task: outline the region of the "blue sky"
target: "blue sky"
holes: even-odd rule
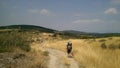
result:
[[[46,27],[58,30],[75,30],[89,32],[98,32],[102,33],[111,32],[119,32],[120,34],[120,0],[0,0],[0,26],[11,25],[17,25],[21,24],[36,25]]]

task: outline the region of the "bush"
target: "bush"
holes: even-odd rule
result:
[[[118,46],[119,50],[120,48],[120,43]]]
[[[101,39],[101,40],[98,41],[100,42],[105,42],[106,40],[105,39]]]
[[[114,38],[111,37],[107,39],[111,40]]]
[[[48,56],[49,54],[49,52],[48,51],[44,51],[43,54],[44,56]]]
[[[105,43],[102,43],[101,46],[101,48],[106,49],[107,47]]]
[[[113,44],[110,44],[109,47],[109,49],[113,49],[113,50],[117,48],[117,46]]]

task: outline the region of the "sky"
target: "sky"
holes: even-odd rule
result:
[[[30,25],[34,25],[41,26],[54,29],[57,30],[74,30],[87,32],[91,32],[108,33],[120,33],[120,0],[0,0],[0,26],[15,25],[19,25],[23,24]]]

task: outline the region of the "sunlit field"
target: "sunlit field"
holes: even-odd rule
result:
[[[50,40],[45,43],[47,44],[46,47],[48,47],[58,49],[63,51],[66,52],[66,45],[68,41],[71,41],[73,44],[73,53],[74,57],[76,60],[77,61],[78,61],[80,67],[83,68],[118,68],[120,67],[119,63],[120,65],[120,44],[119,40],[120,42],[120,37],[110,37],[108,38],[89,39],[77,39],[61,40],[52,40],[52,41]]]

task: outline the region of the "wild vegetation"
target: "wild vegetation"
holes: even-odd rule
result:
[[[14,31],[9,33],[8,32],[0,33],[0,52],[9,52],[15,50],[17,48],[19,48],[25,51],[29,51],[30,49],[30,45],[29,47],[30,42],[27,41],[28,37],[28,36],[25,35],[25,33],[20,32],[22,33]]]

